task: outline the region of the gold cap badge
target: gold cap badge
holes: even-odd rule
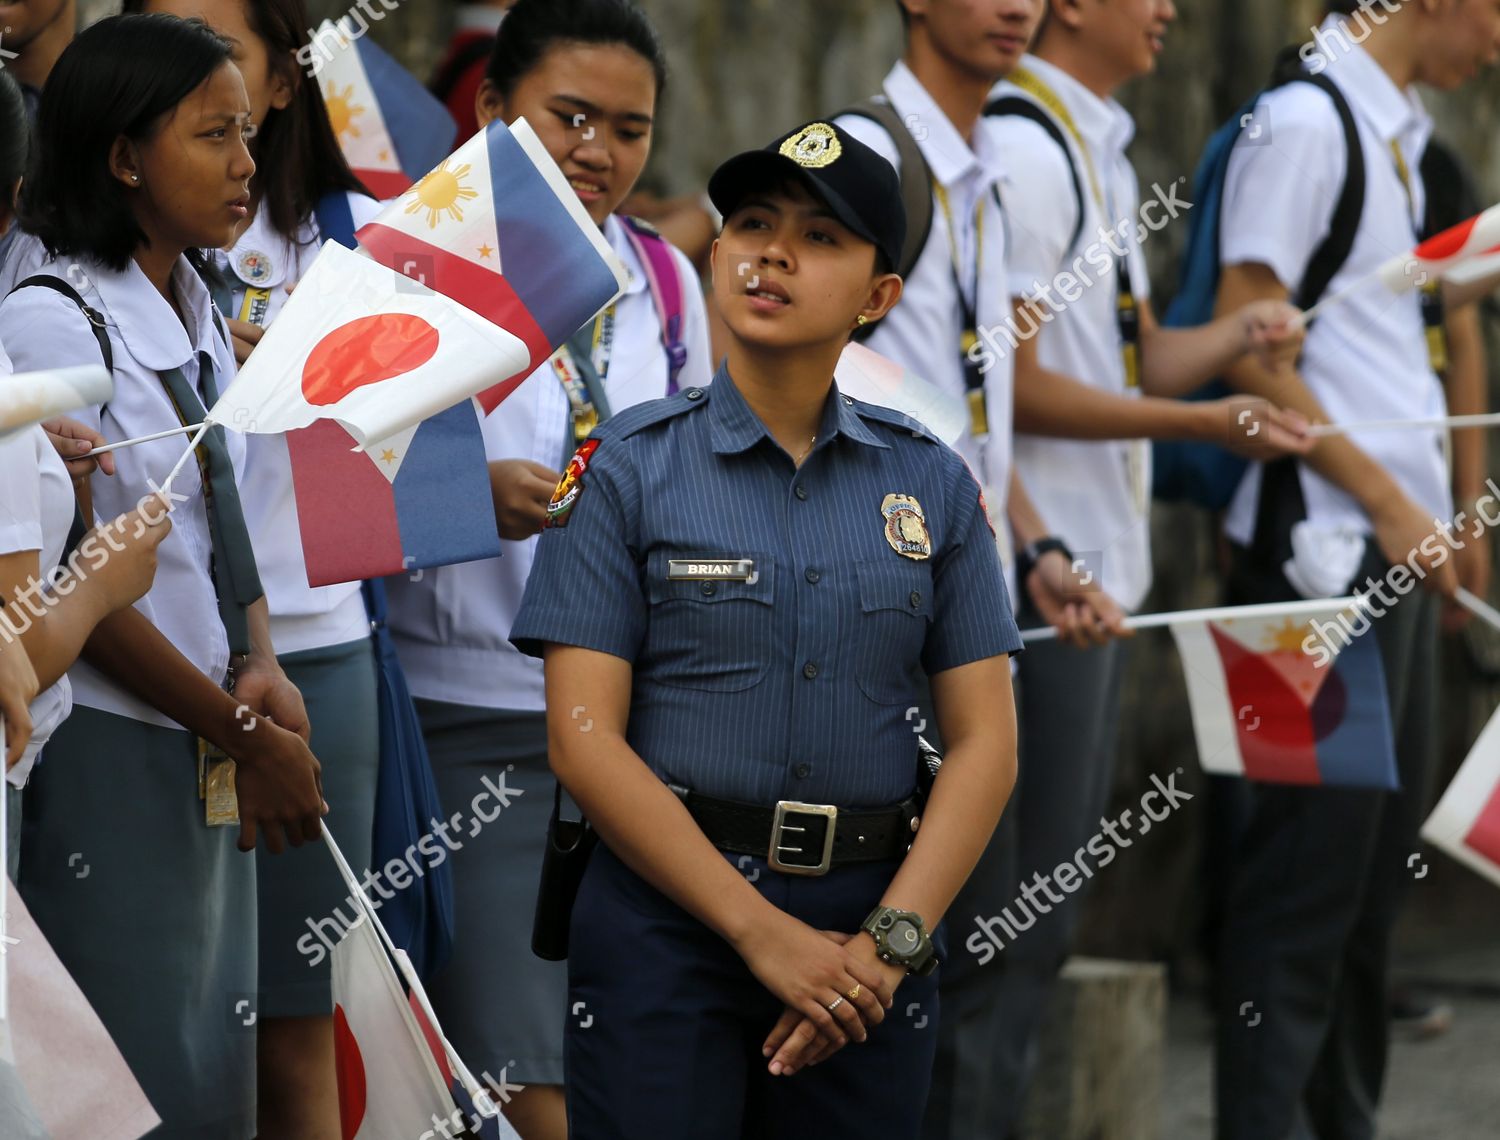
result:
[[[916,560],[927,560],[931,554],[931,541],[921,504],[912,496],[892,493],[885,496],[880,507],[881,514],[885,521],[885,537],[892,549],[902,556]]]
[[[820,168],[830,165],[841,156],[842,146],[833,127],[828,124],[819,122],[810,124],[786,140],[779,149],[779,153],[806,168]]]

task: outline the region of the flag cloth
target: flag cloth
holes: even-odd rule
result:
[[[1393,737],[1377,640],[1362,615],[1352,621],[1364,631],[1352,638],[1338,616],[1348,612],[1346,599],[1334,599],[1325,613],[1308,616],[1258,616],[1182,622],[1171,626],[1182,659],[1200,761],[1206,771],[1273,783],[1398,788]]]
[[[1500,204],[1456,226],[1444,231],[1421,243],[1409,254],[1394,257],[1381,266],[1377,275],[1393,291],[1400,292],[1419,287],[1476,257],[1500,252]]]
[[[447,1135],[457,1134],[457,1125],[467,1124],[450,1089],[457,1082],[472,1096],[485,1094],[444,1036],[423,989],[404,953],[395,948],[332,836],[325,827],[324,841],[360,913],[331,954],[335,1058],[342,1140],[416,1140],[449,1121]],[[515,1131],[502,1123],[499,1135],[514,1140]]]
[[[1500,881],[1500,712],[1496,712],[1487,724],[1422,830],[1422,837],[1498,885]]]
[[[9,1017],[6,1024],[12,1039],[16,1069],[35,1113],[54,1140],[134,1140],[153,1131],[161,1122],[100,1020],[35,923],[13,885],[6,882],[4,942],[10,989]],[[12,1136],[0,1127],[0,1136]]]
[[[404,191],[449,153],[458,130],[448,110],[422,84],[374,42],[348,14],[336,25],[326,19],[313,36],[308,49],[335,135],[350,167],[377,199],[388,199]]]
[[[359,243],[376,261],[415,279],[519,337],[528,349],[528,368],[478,396],[484,411],[492,411],[516,386],[624,289],[628,273],[528,124],[522,118],[509,127],[497,120],[462,146],[357,233]]]
[[[109,372],[101,365],[89,365],[0,376],[0,437],[31,426],[41,421],[87,406],[106,402],[113,396],[113,383]]]
[[[394,441],[424,420],[498,382],[527,370],[527,348],[513,333],[482,320],[445,297],[334,242],[328,242],[254,352],[208,413],[208,420],[242,432],[283,433],[326,418],[337,420],[394,477],[405,441],[391,455]]]
[[[919,421],[942,440],[951,445],[962,435],[968,422],[967,410],[962,402],[948,395],[900,364],[856,342],[851,342],[844,349],[836,366],[835,381],[841,393],[872,404],[900,411]]]

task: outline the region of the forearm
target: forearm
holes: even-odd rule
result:
[[[1154,324],[1143,327],[1141,343],[1142,375],[1142,391],[1157,397],[1177,397],[1190,393],[1218,375],[1248,350],[1243,323],[1238,316],[1221,316],[1207,325],[1189,329],[1166,328]]]
[[[681,802],[618,734],[580,733],[578,722],[549,701],[549,757],[554,773],[613,852],[636,873],[731,944],[737,944],[747,930],[775,910],[722,856],[704,835]]]
[[[1022,368],[1018,360],[1015,381],[1015,429],[1018,433],[1087,440],[1204,438],[1201,405],[1152,397],[1129,397],[1093,387],[1062,373],[1036,366]]]
[[[881,899],[884,905],[919,913],[929,931],[936,928],[982,855],[1010,797],[1016,778],[1016,722],[1008,659],[1000,658],[964,668],[976,671],[965,690],[948,686],[937,678],[932,689],[934,712],[948,747],[912,847]],[[987,706],[980,718],[970,710],[954,709],[955,702],[975,699],[982,695]]]
[[[138,610],[130,607],[103,618],[83,647],[82,658],[133,695],[233,756],[243,751],[247,735],[237,714],[234,698],[190,662]]]
[[[1449,414],[1456,415],[1481,414],[1487,410],[1487,362],[1481,317],[1477,306],[1472,305],[1449,313],[1447,323],[1450,365],[1446,379],[1446,391]],[[1452,486],[1454,497],[1460,505],[1471,504],[1484,492],[1487,473],[1487,436],[1485,428],[1455,429],[1452,434]]]
[[[75,662],[93,630],[109,612],[105,592],[96,580],[76,578],[70,575],[52,595],[37,595],[34,600],[35,609],[14,601],[6,614],[9,630],[0,632],[0,636],[15,636],[25,648],[37,676],[39,687],[45,689],[56,683]]]
[[[272,667],[279,670],[270,631],[268,601],[264,595],[248,607],[246,613],[251,645],[249,660],[255,667]]]

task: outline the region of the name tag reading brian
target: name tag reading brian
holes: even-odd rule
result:
[[[749,582],[754,579],[755,565],[753,558],[714,560],[668,560],[668,580],[696,580],[700,581],[721,580]]]

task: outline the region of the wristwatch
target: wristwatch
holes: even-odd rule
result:
[[[1061,538],[1054,536],[1045,536],[1023,547],[1018,553],[1016,559],[1017,582],[1024,584],[1037,561],[1046,554],[1055,551],[1063,554],[1070,564],[1075,561],[1074,555]]]
[[[862,923],[860,929],[871,935],[876,944],[878,956],[886,963],[901,966],[911,975],[925,976],[933,972],[939,964],[937,956],[922,919],[917,913],[878,905]]]

